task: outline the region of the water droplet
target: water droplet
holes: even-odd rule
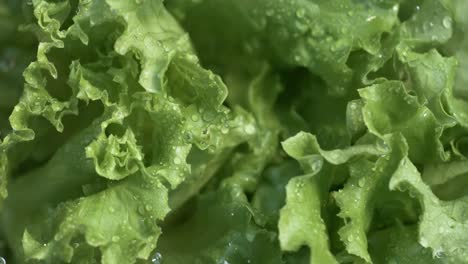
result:
[[[207,142],[203,140],[200,140],[199,143],[199,147],[202,149],[206,149],[207,147]]]
[[[214,145],[210,145],[209,147],[208,145],[208,152],[213,153],[216,151],[216,147]]]
[[[275,12],[274,11],[273,9],[269,9],[266,11],[266,15],[271,17],[272,16],[273,16]]]
[[[145,210],[147,211],[151,211],[152,210],[152,206],[150,205],[145,205]]]
[[[151,259],[152,264],[161,264],[162,262],[162,257],[161,253],[157,252],[156,252]]]
[[[296,11],[296,15],[299,19],[300,18],[304,17],[305,13],[305,10],[302,8],[301,8]]]
[[[229,132],[229,128],[227,126],[223,126],[221,129],[221,133],[223,134],[227,134]]]
[[[322,167],[323,163],[323,160],[322,159],[318,159],[314,161],[311,166],[312,171],[315,172],[319,171]]]
[[[365,179],[364,178],[360,178],[362,179],[359,179],[358,184],[359,187],[364,187],[365,183]]]
[[[189,142],[192,141],[193,137],[192,133],[190,132],[185,132],[184,135],[184,139]]]
[[[180,158],[176,157],[175,157],[173,161],[174,163],[174,164],[178,165],[182,163],[181,162]]]
[[[115,209],[112,207],[110,207],[109,210],[112,214],[113,213],[115,212]]]
[[[294,55],[294,60],[296,63],[300,62],[301,57],[298,55]]]
[[[349,101],[349,106],[350,110],[356,110],[358,107],[357,103],[355,101],[351,101],[350,103]]]
[[[436,258],[441,258],[443,255],[443,251],[440,249],[436,250],[433,252],[433,257]]]
[[[324,32],[323,28],[320,27],[316,25],[312,30],[312,36],[316,37],[320,37],[323,36]]]
[[[387,143],[383,140],[379,140],[376,145],[377,149],[382,152],[387,153],[389,150],[390,149]]]
[[[191,120],[194,122],[198,122],[199,120],[199,116],[196,114],[194,114],[191,116]]]
[[[373,15],[366,18],[367,23],[368,22],[370,22],[376,19],[376,16]]]
[[[62,236],[60,234],[56,234],[54,237],[54,240],[58,241],[62,239]]]
[[[203,116],[203,120],[207,122],[213,121],[215,118],[215,113],[212,111],[208,111],[204,113]]]
[[[427,31],[430,30],[433,25],[433,23],[431,22],[425,22],[423,25],[423,30]]]
[[[156,47],[161,45],[157,39],[154,36],[150,35],[146,35],[144,39],[144,44],[146,47],[147,48],[152,49],[156,48]]]
[[[209,72],[209,76],[208,74],[209,80],[214,81],[216,80],[216,76],[211,72]]]
[[[112,238],[112,242],[119,242],[120,241],[120,237],[118,236],[113,236]]]
[[[250,135],[255,133],[256,129],[255,128],[252,124],[248,124],[244,129],[245,133],[250,134]]]
[[[139,206],[138,208],[138,212],[142,215],[146,214],[145,213],[145,209],[144,206]]]
[[[446,16],[445,18],[444,16],[442,23],[444,27],[448,29],[451,28],[452,24],[452,18],[448,16]]]
[[[330,51],[332,52],[336,52],[338,50],[338,46],[335,44],[334,44],[330,46]]]
[[[305,24],[299,21],[296,21],[295,24],[297,29],[302,33],[306,32],[308,29],[308,28],[307,24]]]
[[[298,181],[296,184],[296,189],[299,190],[303,188],[304,186],[304,182],[302,181]]]

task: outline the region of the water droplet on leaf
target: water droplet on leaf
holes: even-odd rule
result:
[[[151,259],[151,263],[154,264],[162,264],[162,257],[161,253],[157,252],[158,253],[155,253],[153,257]]]
[[[194,113],[191,117],[191,120],[194,122],[198,122],[199,120],[199,116],[195,114]]]
[[[203,119],[204,121],[209,122],[213,120],[214,120],[215,116],[215,113],[211,111],[208,111],[203,114]]]
[[[452,24],[452,20],[451,17],[447,16],[445,18],[444,16],[442,23],[444,27],[448,29],[451,28]]]
[[[364,187],[365,183],[365,179],[364,178],[360,178],[362,179],[359,179],[358,184],[359,187]]]
[[[191,132],[185,132],[184,135],[184,139],[189,142],[190,141],[192,141],[193,137]]]
[[[254,126],[251,124],[247,125],[244,129],[245,133],[250,134],[254,134],[256,130]]]
[[[229,128],[227,126],[223,126],[221,129],[221,133],[223,134],[227,134],[229,132]]]
[[[299,8],[296,12],[296,16],[299,18],[300,18],[304,17],[305,13],[305,11],[302,7],[300,10]]]

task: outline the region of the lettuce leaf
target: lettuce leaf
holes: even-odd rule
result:
[[[468,179],[467,53],[468,7],[465,0],[290,0],[220,0],[7,0],[0,3],[0,201],[0,255],[9,263],[142,263],[167,264],[198,263],[229,264],[366,263],[464,263],[468,258]]]

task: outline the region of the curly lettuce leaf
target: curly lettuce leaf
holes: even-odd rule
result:
[[[331,186],[336,169],[332,165],[339,165],[347,162],[355,156],[364,155],[374,155],[383,154],[388,150],[380,149],[375,145],[359,145],[351,147],[347,149],[340,149],[327,151],[321,149],[314,135],[304,133],[300,133],[295,136],[283,142],[283,147],[288,154],[300,163],[305,175],[292,178],[287,185],[286,194],[286,204],[281,210],[279,224],[279,237],[282,249],[289,251],[296,251],[303,245],[308,245],[311,249],[311,254],[310,263],[315,263],[318,261],[329,263],[337,263],[337,261],[330,251],[329,246],[329,239],[326,226],[322,216],[326,212],[321,212],[327,203],[327,193]]]
[[[416,162],[439,161],[447,160],[447,156],[440,141],[442,129],[431,111],[425,106],[420,104],[417,97],[410,95],[406,90],[403,83],[396,81],[387,81],[361,89],[359,92],[365,103],[363,110],[364,119],[368,127],[369,131],[381,137],[387,134],[398,132],[402,133],[409,145],[409,157]],[[413,125],[419,128],[413,130]]]
[[[217,191],[204,193],[198,197],[193,207],[194,212],[190,216],[185,218],[181,224],[166,227],[156,254],[160,254],[164,263],[219,263],[283,263],[275,233],[265,228],[257,218],[262,217],[248,203],[246,197],[228,186],[217,189]],[[208,223],[212,228],[206,229]]]
[[[353,78],[353,71],[346,64],[347,59],[353,50],[362,49],[371,54],[377,54],[380,49],[380,37],[385,32],[390,32],[398,22],[398,1],[388,1],[384,3],[373,1],[363,3],[339,0],[326,2],[322,1],[290,1],[287,6],[282,0],[270,1],[225,1],[221,6],[215,1],[203,1],[197,2],[181,0],[169,2],[169,9],[180,19],[187,30],[193,36],[195,48],[203,54],[207,63],[215,65],[219,69],[228,68],[219,62],[220,53],[236,61],[251,60],[248,58],[267,58],[275,63],[279,67],[287,68],[298,67],[304,67],[317,74],[328,84],[330,91],[334,94],[346,94]],[[215,34],[221,37],[214,40],[210,38],[210,34]],[[240,57],[232,56],[241,53]]]
[[[3,201],[0,252],[14,263],[232,263],[460,263],[466,260],[466,160],[468,156],[465,79],[466,39],[466,5],[463,0],[275,1],[103,0],[56,0],[7,1],[0,3],[0,191]]]
[[[64,132],[63,142],[43,165],[29,170],[11,183],[3,220],[9,243],[15,247],[15,256],[18,261],[31,260],[50,262],[92,262],[98,259],[104,263],[134,263],[139,259],[147,259],[156,246],[161,230],[158,225],[171,210],[169,200],[185,201],[197,193],[205,181],[185,184],[191,186],[197,183],[193,192],[168,194],[193,174],[209,179],[224,160],[220,157],[252,135],[253,121],[249,114],[239,108],[233,111],[222,105],[226,97],[226,88],[220,78],[200,66],[186,36],[159,1],[133,2],[80,1],[76,15],[69,2],[52,3],[39,0],[32,2],[38,23],[25,27],[39,35],[40,42],[37,58],[25,71],[25,90],[10,119],[14,131],[7,136],[1,147],[12,148],[22,141],[40,142],[47,139],[37,137],[44,124],[39,129],[34,121],[39,117],[46,118],[57,132]],[[66,120],[72,114],[82,125],[75,127]],[[152,40],[145,43],[132,36],[138,33]],[[157,44],[161,41],[177,50],[168,50]],[[57,133],[47,128],[45,136],[50,137]],[[72,24],[66,28],[65,23],[70,19]],[[174,209],[182,204],[172,203]],[[110,38],[105,39],[102,34],[109,34]],[[26,198],[23,193],[34,193]],[[199,159],[191,165],[186,162]],[[141,73],[138,69],[139,62],[142,66]],[[199,95],[187,97],[194,92]],[[155,69],[159,69],[157,80]],[[154,23],[154,18],[162,18]]]
[[[396,226],[390,228],[378,231],[370,235],[369,242],[369,251],[375,263],[422,263],[446,263],[443,259],[433,258],[430,250],[422,247],[417,240],[417,226]]]
[[[338,232],[348,252],[361,258],[368,263],[372,263],[371,257],[367,251],[368,245],[367,236],[373,217],[375,209],[388,201],[391,195],[387,187],[390,179],[397,168],[399,163],[407,154],[408,150],[402,136],[393,136],[386,138],[388,153],[380,156],[377,161],[373,162],[363,158],[349,164],[350,176],[343,189],[334,193],[334,197],[340,209],[338,216],[344,219],[345,225]]]
[[[407,157],[400,162],[399,167],[395,174],[390,181],[390,188],[394,190],[407,191],[417,198],[423,210],[420,220],[418,229],[419,237],[419,242],[423,247],[431,249],[433,257],[442,258],[449,263],[459,263],[465,261],[468,255],[467,238],[466,232],[468,223],[466,216],[467,208],[466,208],[468,196],[464,196],[458,199],[447,201],[440,200],[422,180],[420,175],[416,168]]]

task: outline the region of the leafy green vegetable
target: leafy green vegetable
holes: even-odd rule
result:
[[[468,60],[468,6],[464,0],[288,0],[164,0],[6,0],[0,3],[0,255],[9,263],[103,263],[204,264],[401,263],[464,263],[468,261],[468,80],[466,72]]]

